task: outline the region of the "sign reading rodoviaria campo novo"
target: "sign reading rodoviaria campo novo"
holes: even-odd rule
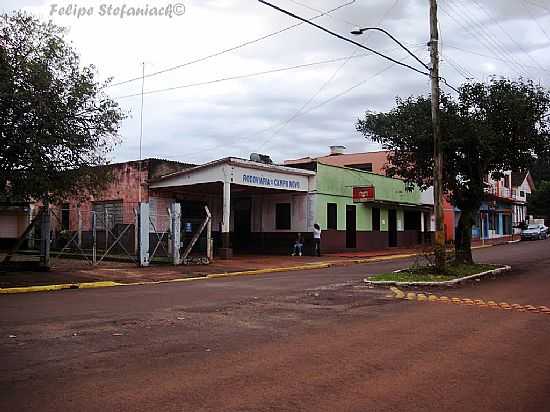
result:
[[[281,179],[277,178],[273,178],[255,175],[243,174],[242,179],[243,183],[249,183],[254,185],[271,187],[275,188],[290,189],[300,189],[300,182],[295,180]]]

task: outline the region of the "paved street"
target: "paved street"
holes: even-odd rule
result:
[[[409,302],[392,298],[387,289],[369,289],[360,282],[367,273],[401,268],[411,261],[398,261],[306,271],[169,284],[0,296],[0,369],[0,411],[10,411],[360,411],[466,410],[471,411],[549,411],[550,399],[550,315],[436,303]],[[478,262],[511,264],[514,271],[502,277],[475,282],[453,289],[433,290],[438,294],[534,305],[550,305],[550,240],[510,244],[475,251]]]

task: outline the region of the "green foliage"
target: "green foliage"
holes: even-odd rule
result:
[[[500,178],[505,170],[525,170],[542,154],[550,151],[550,119],[545,115],[550,112],[550,92],[530,81],[515,81],[493,78],[488,84],[470,83],[461,86],[457,100],[448,95],[441,95],[441,115],[442,149],[444,160],[444,188],[452,203],[463,211],[459,223],[456,250],[457,260],[471,261],[471,228],[474,222],[474,217],[484,198],[484,177],[490,174],[495,178]],[[390,176],[399,176],[424,188],[432,186],[433,164],[433,134],[431,120],[431,97],[420,96],[396,100],[396,107],[386,113],[367,112],[364,119],[359,119],[356,128],[368,138],[379,143],[390,152],[387,171]]]
[[[529,170],[533,178],[536,185],[542,181],[550,181],[550,150],[539,155],[532,165],[530,166]]]
[[[439,274],[434,266],[413,267],[399,272],[394,272],[368,276],[368,280],[377,281],[413,282],[442,282],[473,275],[498,268],[498,266],[485,264],[450,264],[446,269],[446,274]]]
[[[21,13],[0,15],[0,144],[0,188],[9,198],[25,200],[37,199],[53,201],[78,192],[84,188],[99,188],[106,180],[106,168],[95,168],[107,163],[107,155],[118,141],[119,123],[124,117],[117,104],[102,92],[104,85],[96,82],[96,72],[93,66],[81,67],[78,55],[64,38],[66,30],[50,22],[43,23],[31,16]]]
[[[536,189],[531,195],[528,202],[528,214],[532,215],[536,218],[541,218],[550,219],[550,181],[542,181],[536,185]]]

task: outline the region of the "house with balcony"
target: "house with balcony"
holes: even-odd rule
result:
[[[524,172],[517,172],[507,171],[501,179],[495,180],[488,176],[485,180],[487,186],[485,190],[485,199],[483,202],[472,233],[474,239],[482,240],[500,238],[511,236],[520,232],[520,226],[528,220],[527,211],[527,204],[528,198],[534,187],[533,179],[528,171]]]

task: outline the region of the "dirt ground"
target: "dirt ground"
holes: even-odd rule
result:
[[[435,410],[458,411],[544,411],[550,400],[549,315],[449,304],[413,302],[394,299],[386,288],[368,288],[361,280],[369,273],[396,269],[411,262],[402,260],[255,276],[236,277],[195,282],[0,296],[0,354],[0,410],[35,411],[226,411],[414,411]],[[531,305],[550,305],[548,240],[481,249],[475,252],[478,262],[511,264],[515,269],[502,277],[471,283],[459,288],[433,290],[439,294]]]

